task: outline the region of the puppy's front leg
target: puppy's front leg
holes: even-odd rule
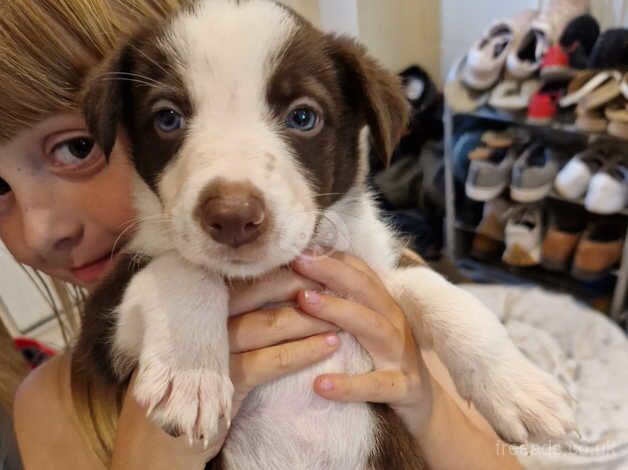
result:
[[[167,431],[176,434],[185,433],[191,439],[211,439],[217,432],[220,419],[230,420],[233,388],[229,375],[229,352],[227,326],[228,306],[228,292],[222,278],[187,262],[176,253],[170,252],[153,260],[131,280],[119,309],[119,319],[113,347],[122,356],[135,353],[138,357],[138,368],[133,394],[140,403],[148,406],[151,417]],[[127,321],[134,318],[136,330],[132,331]],[[130,334],[142,332],[142,337],[133,339]]]
[[[450,372],[458,391],[463,398],[471,400],[504,440],[515,443],[552,438],[563,438],[575,426],[572,400],[557,380],[531,363],[510,339],[505,329],[496,316],[472,295],[446,281],[443,277],[426,267],[414,267],[393,271],[387,279],[388,287],[405,312],[421,345],[432,346]]]

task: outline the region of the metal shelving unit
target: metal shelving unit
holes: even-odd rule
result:
[[[454,164],[453,145],[455,118],[462,115],[484,121],[528,128],[534,135],[549,136],[555,139],[563,139],[567,136],[572,140],[585,144],[592,138],[617,140],[613,137],[603,134],[592,134],[576,129],[567,122],[554,122],[547,125],[539,125],[521,118],[511,116],[485,108],[470,113],[456,114],[450,107],[446,105],[444,115],[446,198],[446,251],[449,258],[472,277],[479,277],[491,282],[514,283],[529,284],[533,282],[580,296],[586,293],[586,285],[571,278],[567,274],[544,272],[539,268],[512,268],[497,262],[481,262],[470,258],[466,253],[464,237],[468,237],[469,226],[459,222],[456,212],[456,191],[453,168]],[[612,300],[609,310],[611,317],[618,323],[626,322],[628,330],[628,319],[624,318],[628,280],[628,234],[627,232],[623,250],[623,255],[620,269],[613,274],[616,278],[612,292]],[[557,194],[550,194],[549,198],[562,199]],[[628,209],[624,209],[621,214],[628,217]],[[576,204],[582,203],[578,201],[567,201]]]

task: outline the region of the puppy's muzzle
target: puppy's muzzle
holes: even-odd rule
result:
[[[266,207],[262,196],[259,191],[248,182],[231,182],[217,181],[208,186],[201,197],[196,212],[197,218],[203,230],[218,243],[236,248],[251,243],[256,240],[266,231],[268,224]]]

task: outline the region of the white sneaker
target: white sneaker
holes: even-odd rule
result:
[[[600,149],[590,148],[578,154],[577,154],[560,170],[555,179],[554,186],[557,192],[563,197],[570,200],[576,200],[581,198],[586,192],[592,177],[604,164],[604,155],[600,153]]]
[[[538,265],[541,261],[542,231],[542,214],[540,208],[536,206],[515,206],[509,213],[505,231],[506,249],[501,259],[506,263],[513,266],[524,267]]]
[[[608,215],[620,212],[625,208],[628,203],[628,167],[619,161],[615,161],[606,165],[598,172],[591,179],[585,199],[585,206],[588,211],[598,214]]]

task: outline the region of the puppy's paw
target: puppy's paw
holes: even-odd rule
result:
[[[234,389],[228,373],[221,373],[208,368],[203,368],[188,370],[174,370],[153,363],[144,367],[140,366],[133,393],[139,403],[147,406],[149,416],[169,434],[177,436],[183,434],[187,435],[191,443],[196,440],[203,440],[206,446],[221,430],[230,426],[232,401]]]
[[[475,373],[462,378],[459,389],[464,397],[472,401],[504,441],[515,444],[521,444],[527,442],[541,442],[549,440],[561,440],[567,438],[569,433],[576,430],[574,407],[575,401],[555,378],[534,365],[512,344],[511,354],[496,356],[482,364],[476,364]]]

